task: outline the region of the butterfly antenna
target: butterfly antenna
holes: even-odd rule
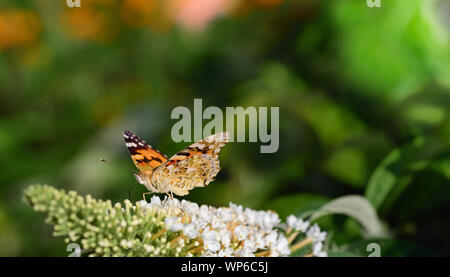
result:
[[[106,163],[110,164],[117,167],[124,168],[126,168],[121,166],[120,166],[116,164],[106,160],[104,158],[100,158],[100,161]],[[138,173],[138,171],[128,168],[125,169],[130,170],[134,172],[134,173]]]

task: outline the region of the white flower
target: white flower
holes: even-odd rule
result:
[[[169,231],[177,232],[183,229],[183,223],[179,222],[179,218],[177,217],[166,217],[165,220],[166,229],[171,230]]]
[[[217,231],[213,230],[209,230],[211,231],[206,231],[202,233],[202,238],[204,242],[204,246],[206,250],[212,251],[214,252],[218,251],[221,247],[220,243],[218,240],[218,235]]]
[[[201,219],[209,223],[212,219],[212,215],[209,210],[208,206],[204,205],[202,205],[199,210],[199,214],[198,214]]]
[[[251,239],[249,239],[244,241],[244,247],[248,249],[249,251],[254,252],[257,250],[256,244],[255,240]]]
[[[316,222],[314,225],[309,228],[307,232],[306,231],[307,236],[311,237],[315,240],[313,241],[324,241],[326,237],[327,232],[321,232],[319,227],[318,226]]]
[[[240,257],[254,257],[255,255],[248,249],[244,247],[245,248],[240,249],[236,251],[235,252],[235,256]]]
[[[272,255],[275,256],[286,256],[290,254],[289,244],[287,240],[284,236],[280,235],[278,239],[272,252]]]
[[[261,249],[265,248],[265,246],[264,235],[262,231],[259,231],[254,234],[254,239],[256,247]]]
[[[242,225],[238,225],[234,230],[234,234],[237,238],[239,240],[244,240],[249,234],[249,228],[246,227]]]
[[[310,222],[306,221],[301,220],[303,219],[298,219],[300,220],[298,221],[295,229],[298,231],[305,232],[308,228],[310,224]]]
[[[293,215],[289,215],[286,219],[286,223],[287,223],[289,227],[294,228],[295,228],[296,222],[297,222],[297,218]]]
[[[219,230],[226,229],[226,225],[222,220],[221,218],[216,215],[213,215],[209,218],[211,218],[210,224],[213,229]]]
[[[219,238],[221,243],[224,247],[228,247],[230,246],[231,238],[231,232],[226,229],[221,229],[219,232]]]
[[[184,212],[189,215],[193,215],[198,213],[199,212],[199,208],[198,204],[184,200],[182,200],[181,203],[181,207]]]
[[[201,230],[205,228],[208,224],[208,222],[204,220],[197,215],[193,215],[195,216],[192,216],[192,221],[195,226],[197,230]]]
[[[248,222],[250,225],[254,225],[258,224],[258,213],[252,209],[246,208],[245,210],[245,214]]]
[[[234,212],[236,219],[237,219],[242,222],[246,221],[245,220],[245,217],[243,211],[243,207],[241,205],[237,205],[232,203],[230,203],[230,209]]]
[[[135,204],[143,208],[147,207],[148,203],[144,200],[140,200],[142,201],[139,201]]]
[[[293,228],[294,230],[304,232],[306,231],[310,224],[308,221],[304,221],[300,218],[295,217],[294,215],[291,215],[287,217],[286,221],[289,227]]]
[[[276,244],[277,240],[278,233],[275,231],[271,231],[266,237],[265,235],[264,242],[267,246],[271,247]]]
[[[150,201],[150,204],[155,207],[162,207],[161,201],[159,197],[155,195],[154,197],[153,195]]]
[[[218,257],[230,257],[234,256],[233,254],[234,250],[228,247],[227,248],[220,250],[218,254]]]
[[[199,232],[198,231],[195,227],[195,225],[191,223],[184,226],[183,231],[184,235],[186,235],[189,239],[193,239],[199,236]]]
[[[163,206],[168,207],[166,208],[176,207],[180,207],[180,201],[176,198],[170,198],[168,197],[163,200]]]
[[[232,213],[231,209],[227,208],[222,208],[222,207],[217,210],[218,217],[219,216],[222,220],[223,222],[227,223],[231,221],[233,217],[233,213]]]
[[[323,250],[323,243],[318,241],[318,242],[313,243],[313,248],[312,246],[313,251],[313,255],[317,257],[327,257],[327,253],[324,251]]]
[[[277,214],[273,212],[265,212],[263,219],[264,221],[263,226],[267,229],[271,229],[278,224],[279,224],[280,220],[278,214]]]
[[[212,251],[207,251],[201,256],[206,257],[218,257],[218,254]]]
[[[315,255],[319,253],[320,252],[321,252],[323,244],[322,242],[316,242],[318,243],[314,243],[312,248],[313,250],[313,254]]]

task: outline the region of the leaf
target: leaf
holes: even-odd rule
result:
[[[422,138],[418,138],[412,143],[402,148],[398,148],[389,153],[375,170],[370,178],[366,189],[365,196],[377,210],[385,203],[392,204],[411,182],[416,174],[425,168],[442,147],[439,143]]]
[[[376,211],[371,204],[367,199],[361,196],[357,195],[348,195],[333,200],[323,206],[316,212],[311,216],[310,220],[314,220],[328,214],[343,214],[348,216],[354,219],[361,224],[364,229],[367,236],[370,237],[380,237],[384,236],[384,232],[381,223],[378,218]]]
[[[432,163],[430,163],[429,168],[433,171],[434,171],[444,176],[445,178],[450,179],[450,148],[446,149],[436,157]]]

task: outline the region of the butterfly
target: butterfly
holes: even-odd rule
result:
[[[137,181],[145,186],[149,191],[143,194],[145,200],[145,194],[158,193],[165,193],[172,197],[174,193],[179,196],[183,196],[188,194],[190,190],[196,187],[204,187],[214,180],[214,178],[220,170],[218,155],[220,151],[230,139],[229,132],[222,132],[207,137],[191,145],[177,153],[170,158],[153,148],[143,140],[129,131],[124,131],[123,136],[130,155],[139,172],[134,175]]]

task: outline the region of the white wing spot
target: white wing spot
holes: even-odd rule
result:
[[[190,167],[186,170],[186,174],[190,174],[188,173],[195,171],[195,168]]]
[[[201,150],[206,146],[203,144],[197,144],[196,147]]]

